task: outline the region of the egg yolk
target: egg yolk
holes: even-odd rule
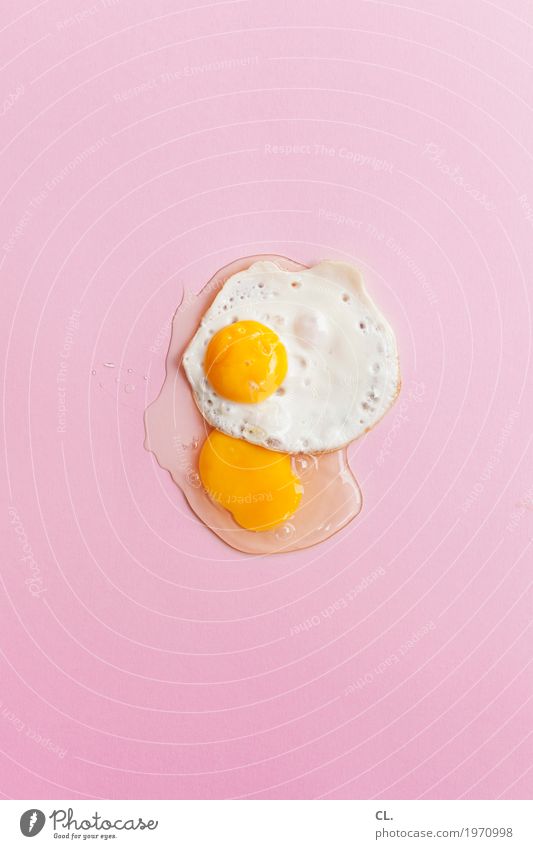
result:
[[[220,330],[212,338],[207,348],[204,364],[208,380],[219,395],[238,403],[258,403],[263,401],[277,390],[285,378],[288,366],[286,350],[276,333],[265,325],[252,320],[236,321]]]
[[[294,514],[300,501],[303,490],[298,478],[292,471],[290,455],[269,450],[214,430],[209,435],[202,447],[199,458],[199,472],[202,483],[212,500],[226,508],[241,527],[253,531],[264,531],[279,525]]]

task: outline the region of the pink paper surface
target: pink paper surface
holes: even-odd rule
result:
[[[0,795],[16,798],[528,798],[531,794],[531,563],[532,509],[531,294],[533,229],[533,138],[530,43],[533,13],[526,0],[374,2],[177,2],[173,0],[20,0],[0,11],[1,72],[0,331],[4,370],[3,539],[0,615]],[[354,261],[398,335],[403,379],[401,399],[380,425],[350,448],[350,462],[363,491],[364,509],[355,522],[317,548],[257,559],[231,550],[198,521],[171,480],[144,448],[143,412],[162,386],[171,319],[184,290],[196,294],[217,269],[240,256],[274,252],[308,265],[326,257]]]

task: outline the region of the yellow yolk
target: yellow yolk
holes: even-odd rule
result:
[[[233,323],[219,330],[212,338],[207,348],[204,364],[208,380],[219,395],[238,403],[258,403],[265,400],[277,390],[285,378],[288,366],[286,350],[276,333],[266,326],[256,321],[245,320]]]
[[[209,435],[202,447],[199,459],[199,474],[204,487],[211,498],[232,513],[234,519],[241,527],[254,531],[264,531],[279,525],[295,513],[303,491],[298,478],[292,471],[290,455],[272,451],[214,430]]]

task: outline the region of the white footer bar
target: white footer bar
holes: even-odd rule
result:
[[[449,847],[513,849],[533,849],[533,805],[527,801],[275,801],[176,801],[158,800],[64,801],[0,801],[0,844],[6,847],[80,845],[127,847],[185,847],[189,849],[344,849],[366,849],[371,846],[416,849],[445,849]],[[36,844],[29,844],[28,839],[34,837]]]

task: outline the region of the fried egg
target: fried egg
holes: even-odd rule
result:
[[[367,293],[358,270],[345,262],[325,261],[310,268],[289,269],[271,260],[260,260],[230,276],[207,309],[183,357],[183,365],[201,415],[214,429],[234,438],[284,454],[329,452],[342,448],[375,425],[392,404],[398,392],[400,381],[396,341],[391,327]]]

